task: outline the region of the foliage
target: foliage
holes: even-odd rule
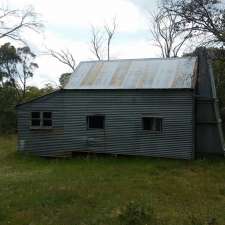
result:
[[[26,82],[28,78],[33,76],[33,69],[37,67],[37,64],[33,63],[30,59],[34,59],[35,55],[31,52],[29,47],[25,46],[17,49],[9,43],[6,43],[0,46],[0,133],[6,133],[15,131],[16,127],[16,116],[15,107],[17,103],[24,101],[26,89]],[[0,38],[1,40],[8,39],[6,40],[12,39],[11,40],[25,44],[24,31],[31,31],[40,32],[43,26],[40,20],[39,16],[31,6],[25,9],[12,9],[7,5],[5,8],[2,4],[0,7]]]
[[[10,86],[4,87],[0,87],[0,134],[3,133],[14,133],[16,130],[16,113],[15,108],[18,103],[21,103],[26,102],[49,93],[55,90],[50,84],[46,84],[46,86],[42,88],[38,89],[40,88],[33,86],[28,86],[26,89],[26,93],[22,101],[19,99],[17,94],[16,89]]]
[[[39,88],[35,86],[28,86],[26,89],[26,93],[24,98],[23,101],[26,102],[36,98],[42,95],[43,95],[43,94]]]
[[[192,0],[188,1],[184,0],[164,0],[163,3],[164,8],[174,14],[180,17],[180,23],[179,30],[187,30],[192,29],[196,34],[200,35],[204,35],[207,40],[206,40],[205,44],[211,44],[213,43],[217,45],[220,44],[225,45],[225,8],[224,4],[222,0]]]
[[[0,48],[0,110],[0,133],[5,133],[14,132],[16,129],[16,115],[15,108],[16,104],[23,102],[27,99],[32,99],[33,94],[36,98],[37,97],[49,92],[51,90],[46,90],[47,88],[43,90],[39,90],[39,93],[32,93],[36,90],[29,90],[29,94],[26,94],[27,88],[27,79],[33,76],[33,70],[39,66],[33,62],[35,55],[31,51],[29,47],[23,47],[17,49],[9,43],[4,43]]]
[[[18,71],[16,65],[20,62],[20,58],[18,56],[16,52],[16,48],[9,43],[6,43],[0,47],[0,133],[8,133],[15,132],[16,128],[16,118],[15,105],[17,104],[18,100],[18,91],[16,87],[16,79]]]
[[[127,203],[135,201],[132,207],[136,211],[138,207],[147,214],[151,214],[148,208],[150,202],[156,218],[166,221],[165,225],[192,225],[189,214],[201,219],[204,223],[212,218],[216,218],[218,225],[225,224],[224,205],[225,195],[221,191],[225,185],[225,163],[224,158],[220,158],[190,161],[145,158],[141,157],[101,157],[94,156],[89,158],[78,156],[72,159],[48,159],[19,154],[16,150],[16,136],[0,136],[0,224],[11,224],[22,225],[27,224],[38,225],[42,224],[47,225],[119,225],[121,221],[118,217],[121,212],[125,212]]]
[[[24,99],[26,92],[27,80],[32,77],[33,77],[34,73],[33,75],[35,69],[38,68],[38,64],[34,62],[34,60],[36,56],[35,54],[31,52],[30,48],[28,46],[24,46],[26,47],[18,48],[17,51],[18,57],[20,58],[20,62],[17,69],[18,73],[17,84],[22,91],[22,96]]]
[[[16,116],[15,107],[17,103],[17,94],[14,88],[9,86],[7,87],[0,87],[0,133],[10,133],[15,132],[16,128]]]
[[[71,73],[64,73],[60,76],[59,80],[61,88],[64,88],[67,83],[68,82],[71,75]]]
[[[119,215],[119,219],[122,225],[144,225],[153,224],[155,219],[154,217],[153,210],[153,209],[137,202],[131,201],[123,208]]]
[[[48,83],[46,84],[45,84],[43,88],[40,89],[41,93],[41,95],[45,95],[50,93],[56,90],[51,84],[52,83]]]
[[[9,43],[6,43],[0,47],[0,81],[1,81],[0,85],[3,87],[7,85],[15,88],[17,92],[18,98],[22,100],[24,98],[26,90],[27,82],[28,79],[33,76],[34,69],[39,67],[38,66],[38,65],[32,61],[35,59],[35,54],[32,53],[29,47],[26,46],[21,48],[16,49],[16,48]]]
[[[16,87],[15,81],[18,73],[17,68],[17,63],[20,63],[20,57],[17,55],[16,48],[9,43],[4,43],[0,48],[0,77],[1,87],[8,86]]]
[[[217,223],[217,219],[213,217],[212,217],[205,219],[200,216],[197,216],[192,214],[192,215],[189,216],[190,225],[220,225]]]
[[[26,89],[26,93],[23,99],[23,103],[24,102],[30,101],[36,98],[50,93],[54,91],[55,91],[54,86],[53,88],[51,84],[46,84],[43,88],[39,88],[35,86],[28,86]]]
[[[225,50],[221,48],[207,48],[206,50],[208,59],[212,65],[213,73],[215,82],[217,97],[219,101],[220,117],[221,115],[222,123],[222,127],[225,133]],[[196,48],[197,49],[193,52],[188,54],[183,55],[186,56],[197,56],[198,48]]]
[[[213,67],[215,79],[215,83],[217,92],[218,100],[219,100],[220,112],[222,120],[223,128],[225,132],[225,50],[219,49],[212,49],[208,51],[210,52],[213,63]]]

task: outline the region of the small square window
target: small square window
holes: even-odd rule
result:
[[[146,130],[158,132],[162,132],[162,118],[154,117],[144,117],[142,118],[143,130]]]
[[[87,125],[89,129],[104,129],[104,124],[105,116],[100,115],[97,115],[93,116],[87,116]]]
[[[31,112],[31,127],[35,129],[39,129],[44,128],[52,127],[52,112]]]

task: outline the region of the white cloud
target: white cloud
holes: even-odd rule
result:
[[[153,10],[159,5],[160,1],[161,0],[129,0],[132,2],[137,6],[143,11],[144,10],[149,11]]]
[[[89,47],[86,43],[77,41],[72,41],[64,40],[59,37],[55,34],[50,32],[46,32],[45,38],[44,41],[44,45],[38,45],[38,41],[37,40],[35,44],[35,39],[31,39],[33,40],[33,44],[32,45],[37,47],[38,46],[41,53],[37,58],[37,62],[39,66],[39,68],[37,72],[39,76],[38,75],[38,79],[34,79],[30,80],[29,84],[32,85],[42,86],[46,83],[50,82],[54,85],[59,83],[58,82],[59,76],[63,73],[67,72],[71,72],[68,68],[68,67],[59,62],[55,59],[49,55],[47,54],[47,50],[45,46],[49,48],[50,49],[58,50],[69,49],[69,51],[74,54],[73,55],[76,60],[77,65],[80,61],[90,59],[88,56],[90,55],[89,48]]]
[[[135,40],[130,41],[125,44],[121,43],[114,46],[113,45],[112,52],[112,56],[117,59],[120,58],[126,59],[133,58],[149,58],[156,57],[160,55],[160,53],[157,48],[153,46],[151,42],[147,42],[143,37],[143,39]]]
[[[75,1],[67,0],[62,1],[50,0],[9,0],[11,5],[19,7],[31,4],[35,7],[36,11],[41,13],[47,25],[49,26],[53,25],[70,27],[71,28],[75,27],[84,29],[85,28],[90,28],[91,23],[97,26],[101,26],[105,23],[108,23],[116,16],[119,24],[118,29],[123,32],[130,31],[135,31],[144,28],[144,19],[140,12],[134,4],[128,0],[115,0],[111,1],[101,0],[73,0]]]
[[[37,61],[39,68],[36,72],[34,78],[29,81],[30,84],[41,86],[48,82],[54,83],[58,83],[58,79],[61,74],[68,71],[67,67],[57,61],[49,56],[40,54],[46,50],[45,46],[54,50],[58,50],[67,48],[72,52],[77,62],[77,63],[82,60],[90,60],[95,58],[90,51],[88,42],[89,38],[90,26],[93,25],[101,27],[106,23],[110,23],[116,15],[118,26],[117,34],[112,44],[112,58],[131,58],[154,57],[158,56],[158,51],[146,41],[147,35],[144,31],[148,29],[146,19],[146,14],[140,9],[146,1],[145,0],[139,5],[137,0],[73,0],[75,1],[67,0],[62,1],[50,0],[6,0],[12,8],[24,8],[28,5],[33,5],[36,11],[41,14],[45,25],[45,32],[41,35],[30,32],[24,35],[27,41],[37,55],[38,53]],[[120,39],[120,34],[126,38]]]

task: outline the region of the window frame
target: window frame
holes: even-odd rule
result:
[[[164,118],[160,116],[150,115],[143,115],[141,119],[142,121],[141,120],[142,124],[142,128],[143,132],[154,133],[158,134],[162,134],[164,129],[163,130]],[[148,129],[144,129],[144,119],[146,118],[153,119],[155,120],[160,119],[160,130],[154,130]]]
[[[86,129],[89,130],[105,130],[105,124],[106,116],[103,114],[93,114],[89,115],[86,115]],[[103,128],[93,128],[89,126],[90,122],[88,121],[90,121],[90,117],[96,117],[94,116],[99,117],[103,117]]]
[[[30,129],[33,130],[48,130],[53,128],[53,112],[51,111],[31,111],[30,114]],[[40,124],[41,125],[37,126],[32,125],[32,120],[40,120]],[[32,113],[40,113],[40,117],[37,119],[32,117]],[[44,120],[51,121],[51,126],[44,126]],[[51,117],[49,118],[44,118],[44,113],[51,113]]]

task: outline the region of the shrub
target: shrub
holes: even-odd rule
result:
[[[119,218],[120,224],[125,225],[145,225],[156,224],[155,221],[155,219],[152,207],[147,206],[133,201],[131,201],[122,209],[119,215]]]
[[[190,225],[218,225],[217,219],[214,217],[210,217],[206,220],[202,219],[204,218],[193,216],[195,215],[191,215],[190,218]]]

